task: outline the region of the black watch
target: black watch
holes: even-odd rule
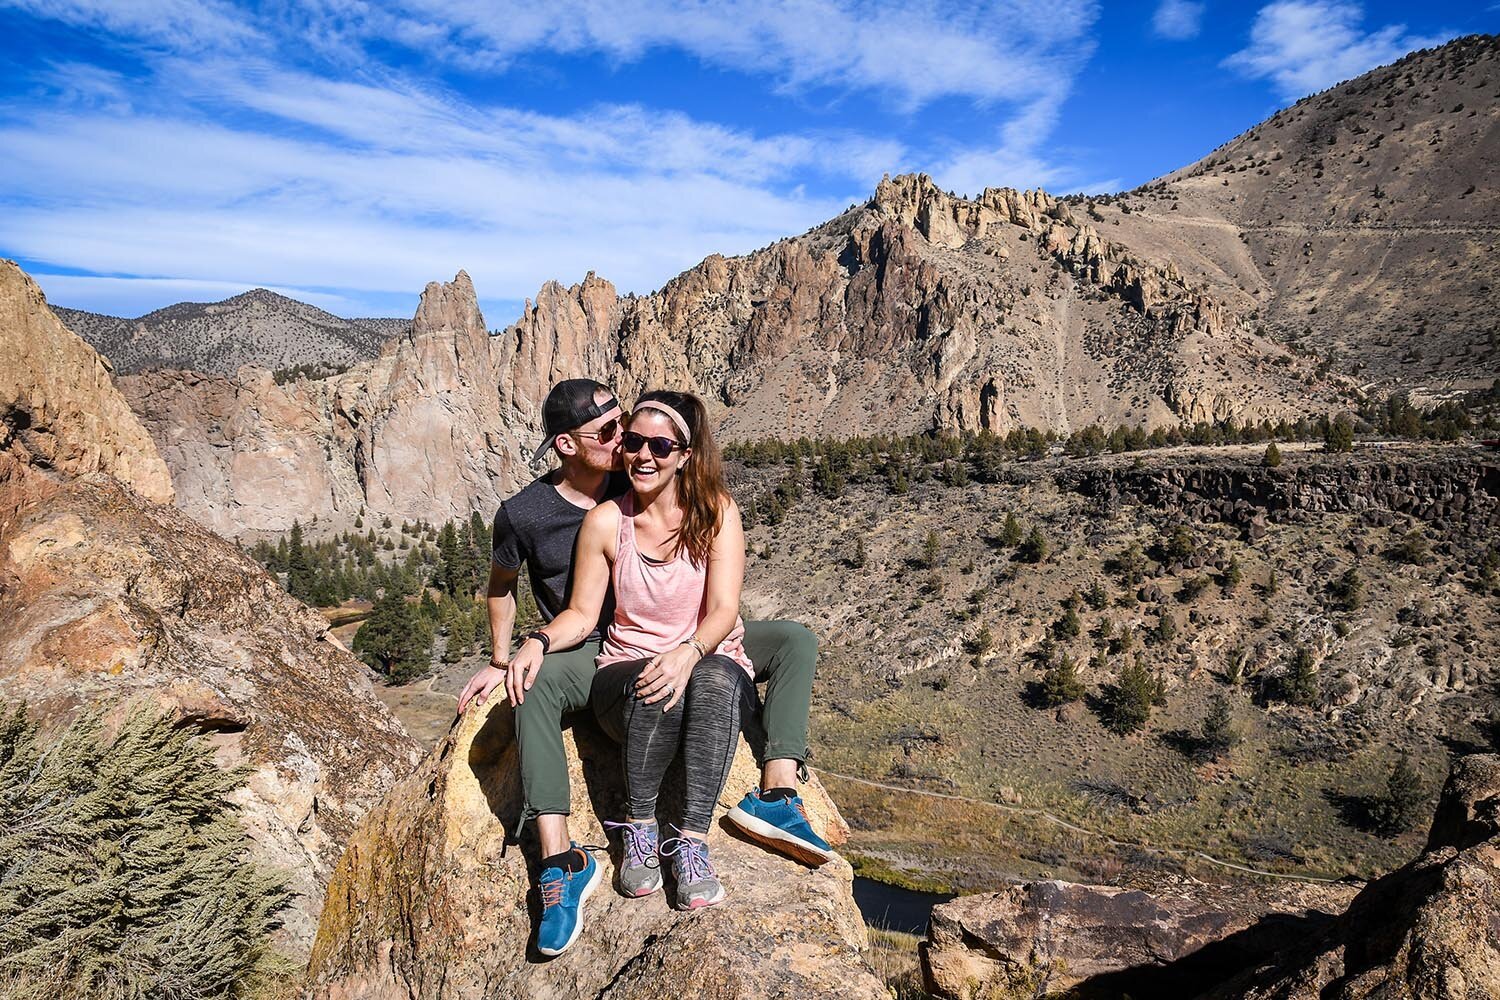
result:
[[[531,639],[537,639],[543,648],[543,654],[546,655],[550,650],[550,640],[546,633],[540,630],[534,630],[523,636],[523,641]]]

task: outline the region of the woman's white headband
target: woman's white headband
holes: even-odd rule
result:
[[[636,403],[635,412],[648,408],[656,410],[668,416],[682,435],[684,445],[690,445],[692,438],[688,424],[678,411],[666,403],[656,400],[647,400]]]

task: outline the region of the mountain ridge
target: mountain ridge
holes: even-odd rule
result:
[[[255,288],[216,302],[179,302],[131,319],[60,307],[53,310],[66,325],[107,358],[121,375],[166,368],[231,375],[245,364],[252,364],[273,370],[305,365],[326,374],[377,356],[385,342],[409,326],[409,321],[387,318],[344,319],[312,305],[263,288]]]

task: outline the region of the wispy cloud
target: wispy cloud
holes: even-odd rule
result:
[[[1068,70],[1098,15],[1094,0],[992,0],[977,3],[933,2],[886,4],[829,0],[735,0],[710,5],[690,0],[646,0],[627,4],[600,0],[565,0],[544,4],[492,3],[481,0],[413,0],[405,6],[406,29],[426,41],[440,34],[459,42],[447,49],[473,66],[503,66],[522,53],[539,49],[565,53],[599,53],[623,62],[637,60],[654,48],[676,48],[720,66],[775,76],[785,89],[820,87],[886,92],[912,109],[943,95],[996,100],[1027,100],[1049,90],[1052,79]]]
[[[1163,38],[1174,40],[1187,40],[1198,36],[1201,31],[1205,4],[1191,0],[1160,0],[1152,20],[1152,26],[1154,33]]]
[[[1253,78],[1272,80],[1282,98],[1298,99],[1395,60],[1413,50],[1442,43],[1450,35],[1422,36],[1409,33],[1405,24],[1391,24],[1367,32],[1363,28],[1364,12],[1361,4],[1336,0],[1279,0],[1260,9],[1251,30],[1250,45],[1225,59],[1223,64]]]
[[[321,0],[248,12],[223,4],[165,0],[0,0],[124,46],[130,57],[112,68],[61,58],[32,73],[26,97],[0,109],[0,251],[45,265],[54,298],[119,295],[122,311],[148,309],[150,297],[178,290],[307,289],[353,313],[466,267],[486,297],[519,301],[548,279],[576,280],[592,269],[630,291],[648,291],[711,252],[742,253],[816,224],[866,196],[883,171],[928,169],[946,186],[973,192],[988,184],[1083,184],[1046,149],[1060,106],[1091,50],[1092,2],[1015,0],[979,9],[880,6],[818,0],[711,8],[662,0],[630,8],[588,3],[494,9],[484,3],[418,1],[378,7],[355,0]],[[940,99],[968,99],[986,120],[959,142],[936,137],[921,148],[845,126],[782,131],[728,124],[631,101],[603,102],[551,114],[453,89],[445,68],[458,60],[503,80],[502,68],[541,50],[625,60],[670,46],[717,65],[760,74],[774,90],[826,88],[876,98],[901,112]],[[409,46],[417,58],[376,59],[392,45]]]

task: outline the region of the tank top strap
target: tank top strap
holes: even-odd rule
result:
[[[633,556],[636,551],[635,535],[633,517],[635,513],[635,509],[633,492],[628,490],[618,499],[618,505],[620,509],[620,520],[617,538],[617,549],[616,560],[618,564],[628,554]]]

